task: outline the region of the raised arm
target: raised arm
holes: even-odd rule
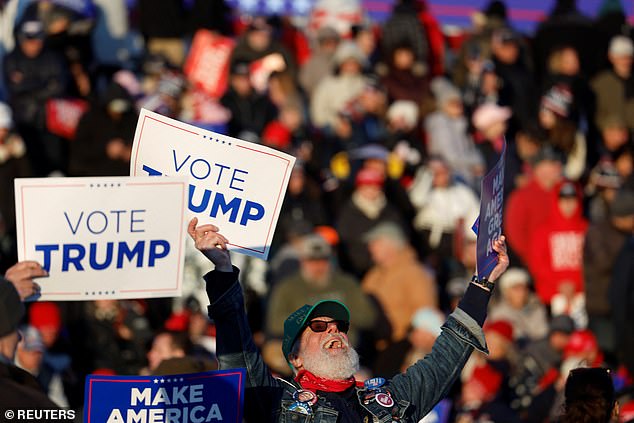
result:
[[[280,384],[271,374],[254,343],[247,319],[242,290],[238,281],[239,269],[232,265],[229,253],[227,249],[228,240],[218,232],[218,227],[210,224],[197,226],[198,221],[195,217],[189,222],[188,232],[194,241],[197,248],[215,265],[215,269],[204,276],[206,283],[206,290],[210,300],[209,315],[214,321],[216,326],[217,348],[216,352],[220,369],[244,368],[247,370],[245,411],[249,413],[272,413],[272,401]]]
[[[408,368],[406,372],[393,378],[391,382],[391,387],[396,397],[408,400],[413,406],[418,419],[423,418],[434,405],[447,395],[449,390],[460,374],[463,367],[475,347],[482,352],[488,352],[482,328],[486,315],[487,306],[491,293],[487,287],[471,282],[463,298],[457,308],[448,318],[443,327],[442,333],[435,342],[431,353]],[[493,248],[498,254],[498,262],[489,277],[489,281],[495,282],[508,267],[509,263],[504,236],[494,241]]]

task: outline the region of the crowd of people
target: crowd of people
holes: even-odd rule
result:
[[[82,2],[39,0],[0,0],[0,274],[15,284],[22,299],[33,295],[32,277],[46,277],[38,262],[17,263],[13,179],[21,177],[129,175],[131,148],[139,110],[144,108],[227,135],[287,152],[296,157],[268,261],[235,254],[230,258],[239,268],[250,329],[267,365],[278,377],[293,377],[283,348],[286,317],[299,308],[325,299],[345,302],[353,318],[349,336],[360,357],[359,380],[374,376],[392,378],[429,353],[444,321],[462,299],[476,267],[476,237],[471,227],[479,213],[480,180],[495,164],[506,144],[503,232],[508,242],[511,267],[497,282],[484,331],[490,354],[474,352],[438,413],[458,422],[555,422],[563,408],[567,373],[580,366],[609,368],[615,394],[623,405],[634,399],[634,229],[634,32],[619,0],[603,0],[593,19],[577,11],[575,0],[558,0],[532,35],[514,29],[503,1],[490,1],[460,36],[445,35],[423,0],[397,0],[385,23],[367,21],[358,1],[317,1],[307,22],[283,16],[242,16],[220,0],[94,0]],[[168,374],[216,369],[215,322],[206,315],[208,301],[201,278],[210,267],[190,243],[185,266],[185,292],[181,298],[27,303],[15,363],[35,376],[52,402],[80,411],[86,374]],[[225,72],[215,72],[214,90],[193,77],[200,40],[205,38],[219,58],[230,45]],[[621,421],[634,414],[627,406],[621,408]]]

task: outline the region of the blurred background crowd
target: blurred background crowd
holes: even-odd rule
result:
[[[299,159],[293,170],[268,261],[236,255],[251,328],[269,366],[283,378],[291,373],[280,351],[284,319],[299,306],[326,298],[342,300],[352,312],[351,338],[361,354],[361,377],[391,377],[428,353],[448,312],[457,304],[475,270],[475,235],[470,228],[479,212],[480,180],[498,159],[506,139],[504,231],[512,254],[512,268],[499,280],[485,332],[491,355],[473,354],[456,388],[424,422],[552,422],[561,409],[564,382],[569,370],[580,365],[609,367],[622,404],[621,422],[634,417],[634,229],[634,91],[632,30],[620,0],[598,0],[593,18],[580,13],[574,0],[555,0],[533,33],[522,33],[512,26],[504,1],[491,1],[472,15],[471,26],[458,32],[443,30],[424,0],[396,0],[383,23],[370,20],[357,0],[317,0],[308,19],[299,20],[286,16],[245,16],[221,0],[0,0],[0,274],[17,261],[13,179],[19,177],[128,175],[132,142],[140,108],[290,153]],[[85,374],[170,374],[216,368],[214,326],[206,314],[207,301],[201,276],[210,269],[193,248],[186,258],[185,293],[181,298],[30,303],[16,362],[34,375],[57,404],[77,409],[82,406]]]

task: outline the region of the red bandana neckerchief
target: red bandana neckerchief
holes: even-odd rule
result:
[[[302,388],[313,391],[334,392],[342,392],[355,386],[363,386],[363,384],[356,381],[353,376],[344,380],[333,380],[319,377],[306,370],[300,370],[294,379],[300,384]]]

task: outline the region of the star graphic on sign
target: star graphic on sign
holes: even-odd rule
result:
[[[153,381],[156,385],[158,383],[158,379],[154,379]]]
[[[184,380],[185,379],[181,377],[180,380],[180,382],[183,382]]]
[[[266,4],[267,10],[271,13],[276,14],[284,10],[284,0],[267,0]]]
[[[294,11],[298,14],[307,14],[310,10],[312,6],[311,1],[309,0],[296,0],[292,3],[292,7]]]
[[[162,378],[160,381],[162,383],[166,382],[164,381],[166,380]]]
[[[239,2],[242,9],[248,12],[254,11],[257,8],[258,4],[258,0],[240,0]]]

